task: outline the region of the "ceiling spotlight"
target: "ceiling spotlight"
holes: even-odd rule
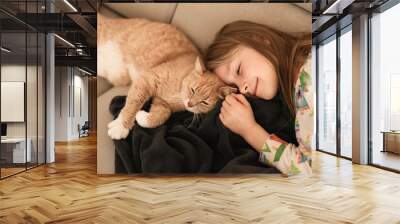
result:
[[[77,48],[76,51],[78,55],[84,55],[84,53],[83,49],[79,48]],[[85,55],[86,55],[86,54],[85,53]]]
[[[12,51],[4,47],[1,47],[1,51],[3,51],[7,53],[10,53]]]

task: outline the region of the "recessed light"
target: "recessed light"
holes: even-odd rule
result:
[[[78,12],[78,11],[68,0],[64,0],[64,1],[73,11]]]
[[[324,15],[331,14],[342,14],[344,9],[354,2],[356,0],[337,0],[331,4],[326,10],[324,10],[322,14]]]
[[[4,47],[1,47],[1,51],[3,51],[7,53],[10,53],[12,51]]]
[[[77,66],[78,70],[80,70],[82,72],[91,76],[93,74],[85,70],[78,67]]]
[[[75,45],[74,45],[70,42],[60,36],[56,34],[53,35],[68,45],[74,48],[75,48]]]

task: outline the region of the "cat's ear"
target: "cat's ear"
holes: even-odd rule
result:
[[[201,57],[197,57],[195,63],[195,71],[196,73],[201,75],[202,74],[206,71],[206,69],[201,59],[199,58]]]
[[[218,91],[218,96],[220,99],[224,99],[227,96],[232,93],[238,93],[238,89],[234,87],[228,86],[222,86],[224,87],[220,87]]]

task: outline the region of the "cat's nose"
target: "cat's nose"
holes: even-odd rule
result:
[[[188,107],[192,107],[194,104],[190,101],[187,103]]]

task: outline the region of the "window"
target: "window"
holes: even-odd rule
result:
[[[351,25],[343,30],[340,39],[340,104],[340,155],[350,158],[352,157],[352,38]]]
[[[311,70],[312,76],[312,80],[313,94],[314,110],[317,110],[316,104],[317,86],[316,81],[318,80],[316,79],[317,73],[316,69],[317,65],[317,60],[316,49],[317,49],[316,45],[312,45],[312,57],[311,59],[312,63],[311,68],[312,66],[312,72]],[[316,134],[317,130],[316,126],[317,122],[317,116],[314,115],[314,121],[313,126],[314,124],[313,131],[314,129],[312,141],[311,145],[313,150],[317,149],[316,145],[317,139]]]
[[[318,116],[318,149],[321,150],[332,153],[336,153],[336,90],[336,36],[333,36],[323,43],[319,45],[318,52],[318,110],[317,108]]]
[[[45,74],[45,34],[33,28],[28,27],[22,22],[7,14],[0,12],[0,45],[1,49],[0,56],[0,89],[1,96],[0,113],[0,121],[2,128],[2,138],[0,146],[0,178],[4,178],[37,166],[41,164],[45,163]],[[34,13],[41,12],[40,5],[44,5],[44,1],[19,2],[7,1],[0,1],[0,6],[18,6],[21,14],[26,13]]]
[[[371,75],[370,84],[371,88],[370,107],[370,118],[371,122],[370,129],[372,145],[372,164],[378,165],[397,170],[400,170],[400,134],[392,131],[400,131],[400,65],[399,61],[400,43],[400,33],[397,27],[400,20],[400,3],[381,13],[374,14],[371,20]]]

